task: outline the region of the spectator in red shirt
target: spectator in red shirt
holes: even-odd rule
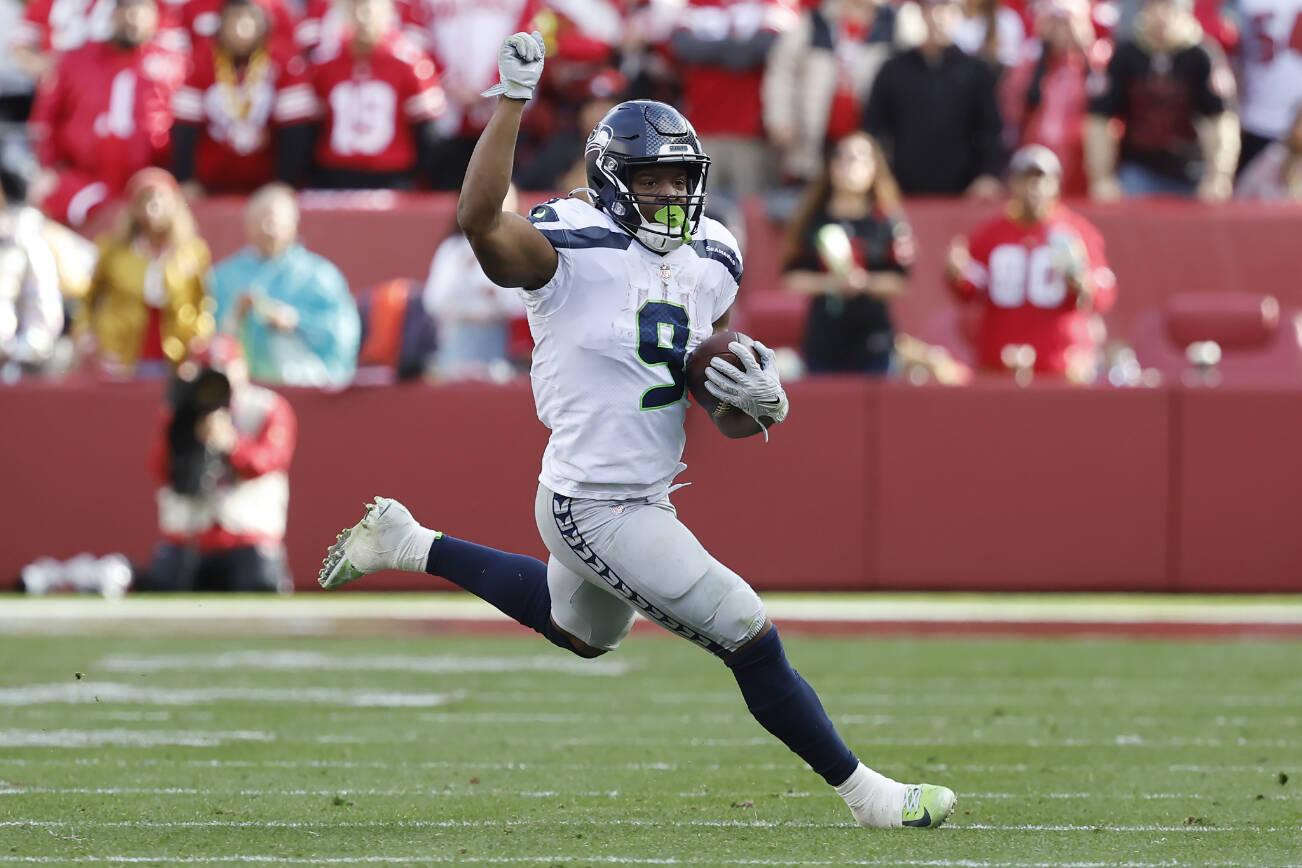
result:
[[[429,177],[439,144],[435,121],[445,110],[444,96],[433,62],[398,31],[392,0],[350,0],[350,31],[330,56],[318,55],[314,72],[314,86],[325,116],[315,147],[316,169],[313,185],[320,188],[346,189],[411,188],[417,173]]]
[[[1091,223],[1059,203],[1060,166],[1052,151],[1040,145],[1029,145],[1015,153],[1010,164],[1011,197],[1006,212],[977,228],[970,242],[960,237],[953,242],[948,256],[949,276],[959,299],[981,307],[976,334],[978,365],[990,371],[1006,370],[1005,348],[1027,346],[1033,348],[1035,372],[1064,377],[1077,383],[1093,380],[1101,328],[1096,316],[1110,308],[1115,300],[1115,279],[1106,262],[1102,237]]]
[[[829,0],[803,14],[797,25],[780,36],[769,54],[763,82],[764,121],[771,140],[779,149],[784,177],[808,182],[821,172],[825,145],[856,131],[876,73],[897,46],[903,47],[921,42],[925,29],[919,9],[910,1],[897,6],[875,0]]]
[[[172,97],[175,117],[173,158],[174,174],[180,183],[211,193],[249,193],[274,179],[292,183],[302,175],[310,148],[318,106],[305,59],[295,53],[287,57],[277,56],[274,44],[269,43],[266,12],[253,0],[226,0],[216,40],[197,45],[186,82]]]
[[[318,51],[328,54],[334,51],[348,28],[347,3],[337,3],[333,0],[309,0],[303,6],[303,13],[295,25],[295,43],[301,52],[310,55]],[[427,50],[428,43],[427,20],[428,10],[423,0],[395,0],[394,4],[403,34],[423,50]]]
[[[56,64],[60,54],[75,50],[90,42],[101,42],[110,39],[114,33],[113,14],[116,0],[28,0],[22,18],[9,39],[16,64],[36,80],[42,79]]]
[[[679,61],[683,85],[683,110],[698,131],[703,149],[712,156],[711,190],[739,197],[765,189],[775,176],[775,156],[764,134],[761,98],[762,83],[768,52],[780,34],[796,25],[799,17],[791,0],[690,0],[671,39],[672,51]]]
[[[537,28],[533,20],[544,4],[541,0],[426,0],[429,51],[437,66],[446,97],[446,110],[437,123],[443,140],[434,169],[433,188],[441,190],[459,190],[475,144],[491,116],[496,101],[481,97],[482,92],[497,84],[497,57],[502,42],[514,32],[531,32]]]
[[[224,0],[182,0],[178,23],[184,48],[195,49],[216,39],[220,30]],[[296,35],[297,17],[285,0],[253,0],[260,6],[266,17],[268,37],[277,55],[287,57],[297,52]]]
[[[1069,197],[1085,196],[1088,186],[1084,168],[1083,129],[1089,106],[1087,83],[1092,58],[1106,54],[1107,46],[1096,45],[1088,0],[1044,0],[1036,6],[1035,39],[1031,44],[1030,56],[1003,76],[999,84],[1000,107],[1009,139],[1016,148],[1026,144],[1041,144],[1053,150],[1063,167],[1062,194]]]
[[[88,45],[62,56],[54,72],[42,85],[33,109],[32,132],[44,171],[33,196],[48,215],[75,226],[83,224],[90,214],[122,192],[128,180],[141,168],[166,162],[172,125],[171,96],[184,74],[183,59],[159,46],[155,40],[160,15],[155,0],[118,0],[113,14],[114,35],[111,41]]]
[[[288,507],[288,471],[296,444],[296,419],[290,404],[276,393],[250,383],[238,341],[220,334],[196,353],[195,360],[182,366],[170,390],[168,408],[161,414],[151,453],[151,468],[158,483],[159,528],[162,539],[136,589],[151,591],[276,591],[287,594],[292,590],[283,543]]]

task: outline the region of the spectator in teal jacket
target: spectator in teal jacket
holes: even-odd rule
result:
[[[298,209],[293,190],[283,184],[269,184],[250,197],[245,220],[249,246],[214,266],[210,287],[217,304],[218,329],[239,336],[253,379],[263,383],[334,388],[348,384],[354,375],[360,338],[360,314],[344,277],[332,263],[298,244]]]

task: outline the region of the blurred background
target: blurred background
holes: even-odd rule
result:
[[[510,32],[538,29],[548,44],[546,75],[525,115],[509,208],[521,210],[584,186],[582,143],[603,112],[625,98],[665,99],[686,111],[710,155],[709,210],[739,238],[746,272],[731,324],[778,349],[794,412],[770,442],[725,440],[694,410],[677,505],[709,549],[762,590],[983,590],[1302,591],[1302,539],[1293,527],[1302,479],[1302,246],[1302,9],[1295,0],[940,0],[179,0],[0,0],[0,491],[0,586],[34,593],[217,590],[287,592],[312,589],[323,550],[373,494],[401,497],[426,524],[503,549],[541,555],[530,512],[545,431],[535,418],[527,379],[531,342],[518,297],[487,282],[455,224],[456,190],[493,102],[477,95],[497,81],[497,47]],[[426,588],[428,578],[384,575],[370,589]]]

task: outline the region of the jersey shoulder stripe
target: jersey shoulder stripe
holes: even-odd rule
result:
[[[628,249],[634,239],[626,233],[614,228],[604,214],[590,204],[575,198],[551,199],[531,209],[528,218],[556,249],[582,249],[593,248]]]
[[[724,266],[735,282],[739,285],[743,274],[743,263],[736,240],[723,224],[709,218],[705,218],[703,227],[706,231],[689,245],[701,258],[714,260]]]
[[[628,249],[633,239],[625,233],[613,231],[602,227],[591,226],[575,229],[540,229],[541,234],[556,248],[576,249],[595,248]]]

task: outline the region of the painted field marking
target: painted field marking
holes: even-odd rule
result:
[[[664,822],[651,820],[594,818],[559,820],[553,819],[485,821],[477,820],[326,821],[150,821],[146,820],[112,821],[0,820],[0,827],[55,828],[155,828],[173,829],[196,828],[285,829],[375,828],[402,829],[619,826],[668,829],[681,827],[769,829],[857,829],[852,823],[820,823],[801,821],[725,820],[699,820]],[[1212,833],[1292,833],[1302,831],[1302,825],[1284,826],[1222,825],[1217,826],[1141,824],[1132,825],[1088,824],[977,824],[945,825],[949,833],[974,831],[1023,832]]]
[[[552,672],[571,675],[604,677],[621,676],[633,671],[637,660],[585,661],[549,655],[491,656],[446,655],[428,656],[387,654],[379,655],[344,655],[294,650],[266,650],[262,651],[233,651],[214,654],[146,655],[111,655],[97,664],[111,671],[136,673],[148,672],[200,670],[357,671],[388,671],[430,674],[462,674]]]
[[[471,788],[360,788],[298,789],[244,788],[232,789],[176,787],[53,787],[10,785],[0,782],[0,796],[17,795],[151,795],[289,797],[363,796],[368,797],[454,797],[481,796],[491,798],[510,796],[526,798],[618,798],[624,794],[617,790],[520,790],[488,785]],[[1044,798],[1058,800],[1130,800],[1227,801],[1226,797],[1199,793],[1137,793],[1107,794],[1084,792],[1045,793],[1033,792],[964,792],[959,793],[961,800],[1031,800]],[[726,800],[736,798],[743,789],[716,792],[692,791],[673,793],[673,798]],[[788,791],[774,794],[780,798],[812,798],[830,796],[831,791]],[[1269,795],[1261,798],[1276,801],[1290,801],[1293,797],[1286,795]],[[1243,796],[1244,800],[1255,800],[1256,796]]]
[[[19,863],[107,863],[207,864],[218,863],[336,864],[442,864],[470,862],[476,864],[588,864],[790,866],[907,866],[911,868],[1185,868],[1276,868],[1266,864],[1199,860],[1195,863],[1170,860],[1158,862],[1128,861],[1004,861],[961,859],[937,859],[925,860],[892,858],[877,860],[789,860],[724,858],[692,859],[573,855],[502,857],[373,856],[304,858],[273,855],[233,854],[220,856],[185,857],[163,856],[152,857],[132,856],[97,857],[18,857],[7,861]],[[1296,866],[1282,865],[1277,868],[1294,868]]]
[[[54,704],[92,704],[106,702],[130,704],[177,706],[207,705],[228,702],[290,703],[345,706],[367,708],[436,707],[448,704],[464,697],[462,693],[408,693],[374,690],[355,690],[328,688],[280,688],[226,687],[180,688],[152,687],[118,682],[79,681],[75,682],[35,684],[0,689],[0,707]]]
[[[587,864],[789,866],[907,866],[911,868],[1185,868],[1293,868],[1287,865],[1275,866],[1253,863],[1198,860],[1194,863],[1169,860],[1158,862],[1128,861],[1006,861],[959,859],[935,859],[925,860],[893,858],[877,860],[789,860],[724,858],[690,859],[576,855],[501,857],[376,856],[303,858],[276,855],[231,854],[199,857],[143,856],[17,857],[6,861],[21,863],[146,863],[169,864],[256,863],[292,864],[441,864],[470,862],[477,864],[569,864],[574,862]]]
[[[71,748],[113,746],[135,747],[179,746],[194,747],[214,747],[233,741],[275,741],[276,735],[266,732],[242,730],[233,731],[137,730],[119,728],[103,730],[76,730],[72,729],[40,730],[9,729],[0,731],[0,747],[54,747]]]

